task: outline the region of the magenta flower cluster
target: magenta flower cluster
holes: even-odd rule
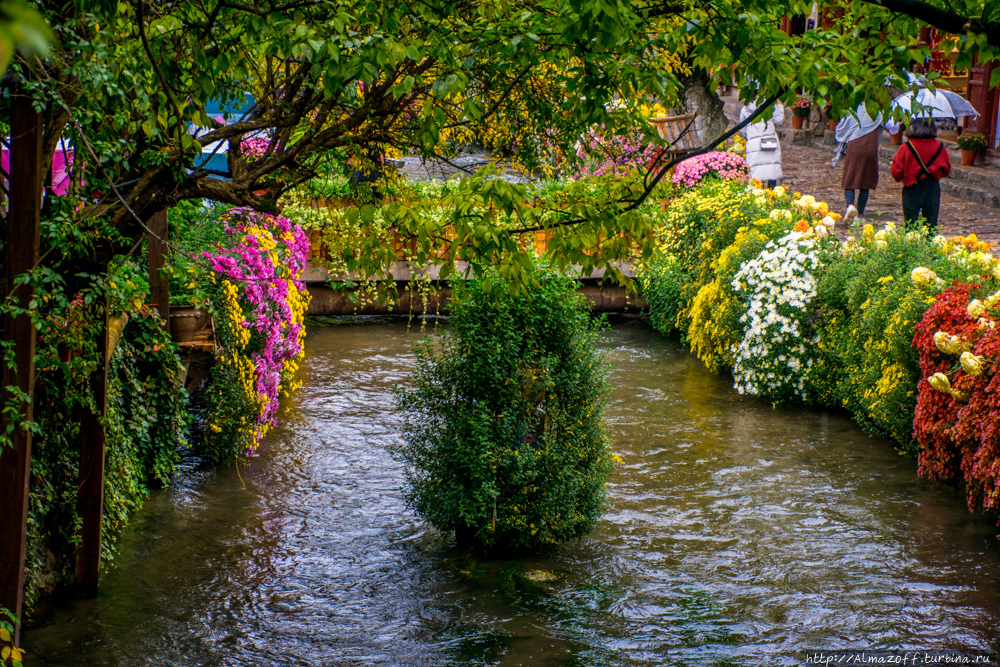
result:
[[[708,176],[716,176],[723,179],[746,183],[750,176],[749,168],[743,158],[735,153],[715,151],[697,155],[678,164],[672,177],[673,184],[692,187]]]
[[[574,178],[594,177],[606,175],[618,176],[631,169],[640,168],[645,169],[659,155],[659,148],[654,144],[644,142],[642,133],[631,133],[633,134],[605,137],[599,134],[588,134],[578,147],[576,156],[578,160]]]
[[[254,160],[258,160],[263,157],[270,143],[269,137],[258,136],[244,139],[240,144],[243,155]]]
[[[282,216],[273,216],[245,208],[233,208],[222,221],[230,244],[202,254],[217,274],[234,285],[243,318],[242,327],[250,331],[249,343],[242,352],[252,359],[255,371],[255,390],[264,403],[258,421],[262,424],[274,425],[278,404],[278,393],[285,365],[301,353],[302,318],[306,301],[304,284],[295,279],[305,267],[309,246],[308,236],[300,227]]]

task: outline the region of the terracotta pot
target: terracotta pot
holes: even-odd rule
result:
[[[903,136],[902,132],[894,134],[890,134],[890,141],[891,145],[901,145]]]
[[[961,164],[964,166],[972,166],[975,164],[976,158],[978,154],[976,151],[970,151],[962,149],[961,152]]]
[[[204,310],[188,306],[171,306],[170,311],[170,332],[173,339],[178,343],[189,342],[194,339],[196,335],[208,322],[210,314]]]
[[[805,118],[798,116],[792,116],[792,129],[802,129],[804,125]]]
[[[831,118],[829,119],[828,120],[828,126],[830,131],[835,131],[838,123],[838,119]]]

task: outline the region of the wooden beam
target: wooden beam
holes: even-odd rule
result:
[[[14,279],[35,267],[39,257],[39,226],[41,195],[42,116],[33,109],[31,98],[15,95],[12,101],[11,121],[10,202],[7,220],[8,229],[5,292],[17,306],[27,309],[34,289],[23,285],[14,289]],[[31,402],[19,404],[15,423],[6,422],[2,425],[9,433],[13,447],[2,447],[0,454],[0,604],[20,617],[23,597],[31,450],[31,433],[17,427],[19,422],[32,420]],[[33,387],[36,332],[30,316],[4,314],[4,341],[13,346],[15,368],[2,364],[2,387],[13,386],[30,395]],[[13,398],[5,388],[0,399],[4,406],[9,406]],[[15,644],[19,643],[20,623],[15,626]]]
[[[150,287],[150,303],[157,308],[163,319],[167,330],[169,331],[169,279],[161,273],[165,265],[168,248],[164,241],[168,241],[168,219],[166,210],[162,210],[152,216],[148,222],[149,229],[160,238],[156,238],[152,235],[147,236],[148,250],[148,279]]]
[[[106,303],[103,309],[97,343],[99,357],[97,370],[92,374],[90,379],[95,405],[95,410],[85,407],[81,410],[80,433],[80,458],[77,509],[81,522],[81,541],[76,553],[76,584],[83,594],[95,595],[99,584],[102,535],[103,502],[105,479],[106,434],[103,422],[106,415],[109,343],[109,324]]]

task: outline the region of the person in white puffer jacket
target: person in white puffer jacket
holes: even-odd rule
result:
[[[751,173],[751,178],[759,180],[768,188],[773,188],[783,176],[781,150],[776,131],[776,127],[784,121],[784,106],[777,102],[769,119],[766,111],[753,123],[743,128],[740,133],[747,139],[745,158]],[[751,102],[740,111],[740,123],[750,117],[757,109],[756,102]]]

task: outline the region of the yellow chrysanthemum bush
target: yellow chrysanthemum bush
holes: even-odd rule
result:
[[[298,278],[305,266],[309,243],[304,231],[283,217],[272,216],[245,209],[232,209],[221,220],[227,235],[226,241],[202,256],[211,263],[217,293],[213,301],[220,347],[206,392],[209,408],[203,449],[208,458],[218,461],[251,454],[277,418],[279,396],[290,389],[299,361],[304,354],[304,318],[308,303],[308,294]]]
[[[715,263],[720,254],[733,242],[739,229],[752,223],[768,208],[769,198],[762,192],[757,196],[743,184],[721,179],[708,179],[703,185],[688,190],[673,201],[658,229],[657,252],[653,258],[639,267],[640,284],[650,309],[650,315],[656,327],[664,334],[676,328],[686,333],[690,325],[693,300],[702,288],[715,279]],[[771,197],[785,196],[783,190],[779,194],[771,193]]]
[[[860,425],[868,431],[894,440],[902,452],[915,457],[918,451],[913,435],[913,416],[917,398],[917,384],[920,379],[919,357],[913,346],[914,328],[940,292],[955,280],[984,268],[981,246],[970,251],[964,243],[939,241],[931,244],[920,233],[900,233],[892,226],[877,232],[869,225],[847,240],[830,260],[819,286],[819,300],[823,309],[820,344],[823,362],[823,403],[850,409]]]
[[[736,293],[732,283],[736,275],[745,263],[759,254],[768,242],[780,238],[792,229],[791,221],[766,217],[756,220],[748,226],[740,227],[734,240],[713,263],[715,278],[699,290],[691,305],[691,319],[687,335],[693,353],[709,368],[717,372],[732,368],[734,350],[743,337],[744,329],[740,319],[746,310],[746,300]]]

